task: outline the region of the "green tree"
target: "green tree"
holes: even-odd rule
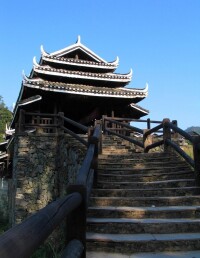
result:
[[[6,127],[6,123],[9,124],[12,118],[12,112],[7,108],[5,104],[2,96],[0,96],[0,142],[3,142],[4,140],[4,136]]]

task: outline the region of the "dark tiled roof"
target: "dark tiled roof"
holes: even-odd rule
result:
[[[117,67],[117,63],[115,62],[111,62],[107,63],[103,62],[97,62],[85,60],[72,58],[56,57],[48,55],[50,56],[43,55],[42,58],[43,60],[52,61],[56,61],[65,63],[70,64],[86,65],[90,66],[94,66],[98,67],[101,66],[106,68],[110,68],[112,69]]]
[[[58,82],[54,82],[42,80],[30,80],[28,81],[24,81],[24,85],[29,87],[38,88],[45,89],[43,90],[55,91],[55,89],[59,92],[64,92],[73,94],[92,95],[112,97],[131,98],[145,98],[147,95],[147,91],[138,89],[117,88],[97,87],[89,85],[73,84],[64,83]]]
[[[125,74],[126,75],[122,74],[106,73],[97,73],[78,71],[73,71],[69,70],[52,68],[53,67],[47,66],[35,66],[34,69],[35,72],[52,75],[56,75],[68,77],[81,78],[85,78],[97,80],[120,81],[118,82],[128,82],[131,80],[132,74],[133,73]]]

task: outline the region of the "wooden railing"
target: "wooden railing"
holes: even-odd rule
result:
[[[171,123],[169,119],[165,119],[162,121],[153,121],[149,119],[145,120],[140,120],[123,118],[103,117],[103,127],[105,132],[118,136],[130,142],[143,148],[144,152],[148,152],[152,149],[163,145],[164,152],[169,152],[173,150],[177,152],[188,164],[194,168],[196,181],[196,185],[200,186],[200,136],[196,136],[194,137],[189,134],[181,129],[177,125],[177,121],[173,120]],[[193,159],[181,148],[177,142],[177,135],[182,136],[191,143],[193,150]],[[147,129],[142,130],[142,129],[130,125],[131,121],[142,123],[140,122],[147,123]],[[134,133],[140,133],[140,137],[142,140],[142,142],[135,139]],[[152,128],[151,127],[151,123],[155,123],[159,125]],[[156,140],[154,143],[154,138]]]
[[[101,124],[97,122],[94,128],[88,128],[70,119],[66,118],[61,113],[57,115],[48,115],[50,117],[54,119],[54,123],[43,124],[41,123],[43,115],[47,118],[47,114],[37,114],[38,123],[34,122],[35,128],[47,128],[49,129],[56,128],[56,130],[63,130],[70,134],[84,144],[88,146],[87,152],[81,168],[78,172],[76,181],[73,185],[69,185],[67,189],[68,195],[51,203],[18,225],[5,232],[4,234],[0,236],[0,257],[5,258],[11,258],[15,257],[24,258],[29,257],[48,237],[59,224],[66,218],[67,224],[66,241],[67,245],[62,255],[62,258],[69,257],[69,253],[71,258],[86,257],[86,215],[90,193],[93,185],[97,179],[98,154],[101,149],[99,142],[101,138]],[[20,121],[24,123],[18,125],[18,132],[22,133],[28,130],[33,130],[33,123],[25,123],[26,116],[35,116],[35,113],[25,113],[23,110],[20,114]],[[76,134],[64,126],[64,121],[85,132],[89,132],[88,141],[83,140]]]
[[[130,137],[131,132],[136,132],[141,134],[142,136],[143,131],[142,129],[129,125],[129,121],[131,120],[127,119],[115,118],[105,117],[104,115],[103,120],[103,129],[105,133],[107,133],[115,135],[124,139],[138,146],[143,148],[144,147],[143,143],[139,141],[134,139],[135,138]]]
[[[68,245],[64,251],[62,258],[66,258],[69,252],[72,257],[85,257],[86,253],[86,213],[88,205],[88,201],[92,187],[97,183],[98,177],[97,171],[98,161],[98,154],[101,150],[102,145],[101,140],[101,121],[96,121],[95,127],[87,127],[76,122],[68,118],[65,118],[63,113],[55,114],[57,115],[26,113],[21,109],[17,131],[20,133],[38,131],[45,133],[61,133],[66,132],[88,147],[86,156],[78,173],[77,178],[74,184],[68,186],[68,195],[64,198],[53,202],[20,224],[9,230],[0,237],[0,257],[8,258],[15,257],[29,257],[50,234],[56,226],[60,224],[63,219],[67,218],[67,229],[66,236]],[[109,134],[115,135],[124,139],[142,148],[145,153],[154,148],[162,145],[165,152],[169,152],[173,149],[179,154],[194,168],[197,185],[200,186],[200,137],[192,137],[184,131],[178,128],[176,121],[170,122],[168,118],[161,121],[143,120],[109,117],[104,116],[102,122],[103,132]],[[189,157],[171,137],[178,134],[181,135],[191,142],[193,146],[194,159]],[[68,124],[83,132],[88,134],[88,141],[82,138],[75,132],[68,128],[66,124]],[[136,123],[146,123],[146,129],[141,129],[130,124],[131,122]],[[137,140],[136,134],[139,134],[140,140]],[[159,124],[152,128],[151,124]],[[154,137],[156,133],[159,137]]]

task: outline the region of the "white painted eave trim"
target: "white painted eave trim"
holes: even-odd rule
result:
[[[122,89],[126,91],[131,91],[135,92],[144,93],[147,97],[148,93],[148,84],[147,82],[145,88],[141,89],[137,89],[127,88],[121,88],[121,87],[118,89]]]
[[[106,73],[106,75],[107,76],[103,77],[103,74],[92,73],[80,72],[75,71],[71,71],[68,73],[64,73],[57,71],[52,71],[54,70],[50,68],[46,68],[51,70],[50,71],[41,69],[37,66],[34,66],[34,71],[38,73],[42,74],[66,77],[67,78],[75,78],[84,79],[95,80],[104,81],[123,82],[130,82],[132,77],[132,71],[131,69],[130,73],[123,75],[119,75],[110,73]],[[117,78],[112,78],[112,76],[117,76]],[[121,78],[118,77],[123,77]]]
[[[145,94],[127,95],[120,94],[116,92],[116,94],[103,93],[95,92],[95,90],[86,91],[82,91],[74,88],[74,92],[73,90],[72,92],[73,88],[72,86],[72,90],[69,90],[64,87],[60,86],[59,88],[56,88],[52,86],[46,87],[44,87],[40,85],[33,85],[28,83],[24,83],[24,86],[31,88],[41,89],[41,90],[57,92],[62,93],[74,94],[79,95],[93,96],[100,97],[120,98],[132,99],[139,98],[143,99],[145,98]],[[101,91],[103,91],[102,89]]]
[[[112,62],[107,63],[105,63],[109,65],[100,65],[99,62],[96,64],[88,63],[84,62],[84,59],[83,62],[69,61],[67,59],[65,60],[54,59],[49,57],[50,56],[44,55],[42,57],[43,60],[54,63],[65,64],[73,66],[87,67],[91,67],[105,69],[111,69],[109,70],[116,69],[118,67],[118,63],[117,60],[116,60]]]
[[[19,103],[18,106],[24,106],[38,101],[42,99],[41,95],[40,97],[39,97],[36,99],[28,101],[23,103]]]
[[[147,111],[141,108],[133,103],[129,105],[134,109],[136,109],[141,112],[147,114],[149,114],[149,111]]]
[[[90,56],[94,59],[98,61],[107,63],[107,61],[103,59],[99,56],[96,54],[91,50],[81,43],[80,38],[80,36],[78,36],[78,39],[76,43],[69,46],[60,50],[53,52],[48,55],[53,56],[55,56],[60,57],[65,55],[75,50],[80,49],[84,52]]]
[[[2,159],[8,157],[8,154],[5,154],[1,155],[0,153],[0,159]]]

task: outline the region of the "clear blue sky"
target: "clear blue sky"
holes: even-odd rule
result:
[[[133,69],[133,78],[128,87],[139,88],[144,88],[147,81],[149,85],[149,97],[138,104],[150,111],[149,118],[159,120],[164,118],[177,119],[180,126],[184,129],[190,126],[200,126],[200,5],[200,0],[68,0],[51,0],[19,1],[11,0],[9,1],[1,1],[0,12],[0,95],[2,95],[7,106],[11,107],[18,97],[22,79],[21,73],[23,69],[28,76],[32,67],[32,59],[35,55],[39,61],[40,55],[40,45],[43,44],[46,52],[53,52],[74,43],[80,34],[82,43],[107,61],[113,61],[118,55],[121,62],[116,72],[125,73]]]

